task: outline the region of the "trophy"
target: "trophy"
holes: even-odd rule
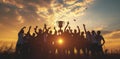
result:
[[[63,27],[64,23],[64,21],[57,21],[57,24],[60,29],[60,31],[62,31],[61,28]]]

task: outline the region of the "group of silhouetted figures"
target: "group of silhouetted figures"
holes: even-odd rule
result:
[[[56,30],[55,26],[54,28],[54,32],[51,30],[49,29],[52,29],[45,24],[42,30],[40,27],[39,30],[37,25],[34,29],[34,33],[32,34],[30,33],[31,27],[30,25],[29,29],[27,33],[24,32],[24,29],[27,27],[24,27],[19,31],[18,36],[18,40],[16,46],[16,53],[19,54],[25,54],[23,55],[31,54],[32,56],[37,55],[53,55],[57,54],[66,55],[73,55],[77,54],[90,55],[104,55],[102,46],[104,45],[105,41],[102,35],[101,36],[101,31],[87,31],[84,23],[83,25],[84,31],[81,32],[79,26],[77,26],[77,29],[72,30],[70,26],[69,27],[69,22],[68,22],[63,31],[61,28],[60,30]],[[76,53],[75,54],[75,49],[78,52]],[[63,41],[59,41],[60,38]]]

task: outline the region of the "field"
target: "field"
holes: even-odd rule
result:
[[[39,54],[36,53],[35,55],[29,54],[22,54],[20,55],[16,54],[14,47],[15,49],[15,45],[14,44],[10,44],[9,47],[5,47],[5,45],[2,45],[0,48],[0,59],[120,59],[120,50],[116,50],[112,51],[111,49],[111,52],[108,52],[107,48],[105,51],[104,49],[104,53],[106,54],[102,55],[93,55],[95,56],[88,55],[90,56],[86,55],[81,55],[83,54],[77,55],[78,54],[70,55],[57,54],[51,55],[53,54],[38,53]],[[6,43],[2,42],[0,42],[4,44]]]
[[[0,53],[0,59],[120,59],[120,54],[113,54],[115,53],[111,54],[107,54],[100,56],[88,56],[78,55],[80,56],[76,55],[41,55],[36,57],[32,56],[18,55],[14,54],[16,53],[11,53],[5,52],[4,53]]]

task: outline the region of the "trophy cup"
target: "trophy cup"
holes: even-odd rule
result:
[[[57,24],[59,28],[59,32],[63,31],[61,30],[64,24],[64,21],[57,21]]]

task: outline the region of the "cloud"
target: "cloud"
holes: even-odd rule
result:
[[[43,23],[49,23],[51,20],[56,21],[60,19],[65,20],[68,18],[68,19],[72,16],[77,17],[83,15],[85,10],[87,9],[89,4],[93,2],[93,0],[0,0],[2,14],[0,16],[4,17],[1,19],[9,20],[7,19],[11,19],[14,18],[12,19],[16,21],[10,21],[12,22],[27,23],[29,20],[29,23],[38,22],[36,21],[41,21]]]
[[[109,26],[102,24],[96,24],[98,25],[94,25],[92,29],[97,30],[103,31],[105,29],[107,29],[105,28]],[[103,32],[106,33],[106,31]]]
[[[24,23],[24,21],[22,17],[23,16],[19,16],[17,20],[21,23]]]
[[[12,5],[3,3],[0,3],[0,9],[1,7],[0,12],[0,23],[2,23],[4,25],[9,25],[14,26],[12,25],[17,24],[17,20],[16,20],[18,16],[18,13],[17,15],[15,8],[16,10],[16,7]]]
[[[8,32],[13,34],[14,35],[9,35],[10,38],[8,39],[15,39],[10,37],[14,37],[12,36],[15,35],[17,36],[17,33],[13,32],[10,31],[17,31],[23,26],[27,26],[31,25],[34,26],[39,25],[41,28],[43,24],[46,23],[50,26],[53,26],[56,21],[59,20],[69,21],[74,19],[75,17],[79,17],[85,15],[85,11],[93,1],[94,0],[0,0],[0,29],[4,31],[0,31],[1,32],[0,37],[1,39],[2,37],[5,38],[5,37],[8,38],[4,35],[8,33]]]
[[[120,30],[116,30],[112,31],[104,31],[104,36],[108,39],[120,39]]]

